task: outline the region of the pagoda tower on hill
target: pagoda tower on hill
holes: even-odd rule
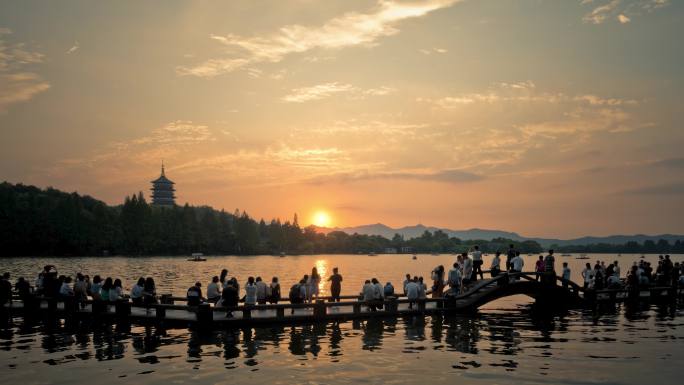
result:
[[[175,205],[175,193],[174,182],[168,179],[165,175],[165,171],[163,162],[162,161],[161,172],[160,177],[155,180],[151,182],[153,187],[151,188],[152,194],[152,204],[160,206],[171,206]]]

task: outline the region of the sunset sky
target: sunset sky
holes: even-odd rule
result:
[[[245,210],[253,217],[290,219],[296,211],[305,226],[322,210],[334,227],[380,222],[393,226],[422,224],[460,229],[476,227],[514,231],[527,236],[561,237],[626,233],[684,233],[684,40],[684,1],[669,0],[574,0],[280,1],[0,1],[0,179],[92,195],[111,204],[120,204],[126,194],[149,190],[149,182],[158,176],[162,158],[169,178],[176,182],[179,203]]]

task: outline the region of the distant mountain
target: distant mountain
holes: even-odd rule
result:
[[[519,241],[532,240],[537,242],[543,247],[548,247],[555,244],[559,246],[576,245],[585,245],[603,243],[617,245],[633,241],[641,243],[648,240],[656,242],[660,239],[664,239],[671,243],[677,240],[684,240],[684,235],[665,234],[659,235],[618,235],[602,237],[595,237],[589,236],[572,239],[564,239],[524,237],[514,232],[482,229],[455,230],[421,225],[407,226],[396,229],[380,223],[364,225],[354,227],[332,228],[317,227],[317,231],[324,233],[335,231],[341,231],[349,234],[378,235],[390,239],[396,234],[400,234],[406,239],[419,237],[426,231],[434,232],[440,230],[452,237],[456,237],[463,240],[483,240],[490,241],[496,238],[504,238]]]

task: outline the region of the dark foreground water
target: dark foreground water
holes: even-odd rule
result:
[[[681,310],[650,308],[617,310],[600,315],[579,311],[552,317],[532,314],[529,306],[516,306],[508,310],[485,309],[479,315],[470,317],[417,317],[378,319],[365,321],[204,332],[136,327],[126,330],[115,326],[87,326],[72,330],[60,324],[49,326],[43,324],[27,325],[18,317],[14,326],[0,332],[0,378],[2,384],[110,384],[152,383],[167,384],[195,383],[316,384],[379,383],[390,384],[442,383],[521,384],[537,383],[572,384],[679,384],[684,373],[684,330]]]
[[[535,384],[633,384],[637,385],[680,384],[684,376],[684,310],[653,307],[607,309],[600,313],[572,311],[559,317],[532,313],[528,297],[509,297],[487,305],[472,317],[414,317],[314,325],[232,330],[200,333],[185,329],[163,331],[152,328],[86,325],[74,330],[60,324],[27,324],[19,317],[9,329],[0,329],[0,384],[181,384],[185,383],[286,384]],[[141,275],[154,275],[161,293],[181,294],[196,280],[208,283],[208,278],[226,267],[243,282],[248,275],[279,276],[285,288],[315,265],[323,277],[322,294],[327,293],[326,277],[336,265],[344,276],[343,294],[356,294],[364,280],[373,277],[398,284],[406,273],[428,276],[433,266],[452,263],[454,256],[420,256],[416,261],[407,256],[340,256],[321,255],[281,258],[268,256],[248,257],[212,257],[205,263],[194,263],[178,257],[126,258],[121,257],[64,259],[54,258],[17,258],[0,260],[0,271],[9,271],[14,276],[34,277],[44,263],[56,264],[61,274],[81,272],[122,277],[127,288]],[[639,256],[591,255],[590,262],[619,260],[624,272]],[[558,257],[558,263],[568,261],[577,280],[581,266],[588,261]],[[533,266],[534,256],[526,257],[527,267]],[[646,256],[647,260],[656,261],[658,256]]]

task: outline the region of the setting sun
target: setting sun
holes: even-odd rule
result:
[[[331,224],[331,218],[329,214],[327,212],[323,211],[318,211],[314,213],[313,217],[312,222],[315,226],[324,227],[329,227]]]

